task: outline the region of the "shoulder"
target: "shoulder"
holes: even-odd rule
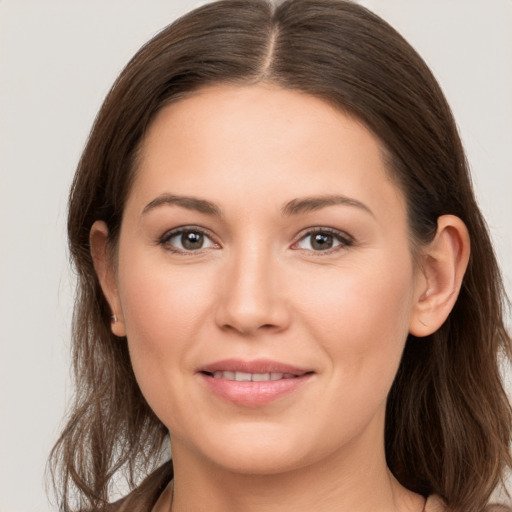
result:
[[[424,512],[450,512],[446,504],[443,499],[436,495],[432,495],[428,497],[425,507]],[[482,512],[512,512],[512,508],[508,506],[499,504],[488,504]]]
[[[447,512],[447,508],[445,502],[438,495],[432,495],[428,497],[425,505],[424,512]]]

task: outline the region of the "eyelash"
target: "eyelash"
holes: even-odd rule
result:
[[[305,231],[307,232],[301,234],[300,238],[292,245],[292,249],[297,250],[302,250],[317,255],[322,255],[331,254],[349,247],[354,244],[354,238],[347,233],[332,228],[324,227],[316,227]],[[329,235],[340,244],[328,249],[316,251],[312,249],[302,249],[296,246],[302,241],[314,235]]]
[[[220,246],[215,240],[208,230],[197,226],[184,226],[172,230],[164,234],[159,240],[159,244],[163,246],[168,250],[174,253],[186,255],[191,254],[200,254],[205,250],[212,248],[219,248]],[[299,250],[306,251],[313,254],[321,255],[330,254],[344,249],[353,245],[354,239],[346,233],[332,228],[322,227],[315,227],[301,234],[300,238],[291,245],[292,250]],[[186,233],[197,234],[209,240],[212,246],[208,247],[202,247],[196,250],[175,247],[174,245],[170,244],[170,240]],[[339,244],[328,249],[322,250],[305,249],[297,247],[299,243],[314,235],[328,235],[333,237]]]
[[[214,239],[210,232],[198,226],[182,226],[184,227],[177,228],[165,233],[159,240],[159,244],[163,245],[168,250],[177,254],[201,254],[205,249],[209,249],[211,247],[202,247],[197,250],[190,250],[178,248],[169,243],[172,239],[186,233],[193,233],[198,234],[209,240],[213,246],[220,247],[220,246]]]

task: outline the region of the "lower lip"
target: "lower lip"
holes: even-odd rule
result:
[[[213,393],[225,400],[237,405],[247,407],[257,407],[265,405],[285,396],[295,391],[309,380],[312,374],[306,374],[296,377],[271,381],[238,381],[221,378],[215,378],[207,374],[201,373],[200,375],[205,383]]]

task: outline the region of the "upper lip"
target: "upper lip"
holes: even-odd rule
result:
[[[204,373],[214,373],[220,371],[242,372],[254,374],[275,373],[291,374],[296,376],[300,376],[308,373],[312,373],[312,370],[302,368],[292,365],[276,361],[265,359],[259,359],[250,361],[237,359],[226,359],[201,366],[197,371]]]

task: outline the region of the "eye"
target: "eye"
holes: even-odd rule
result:
[[[202,229],[185,227],[185,228],[176,229],[164,235],[160,242],[160,243],[173,252],[194,252],[209,248],[219,247]]]
[[[348,235],[340,231],[324,228],[319,228],[306,234],[291,248],[319,252],[323,252],[330,251],[347,247],[353,244],[353,239]]]

